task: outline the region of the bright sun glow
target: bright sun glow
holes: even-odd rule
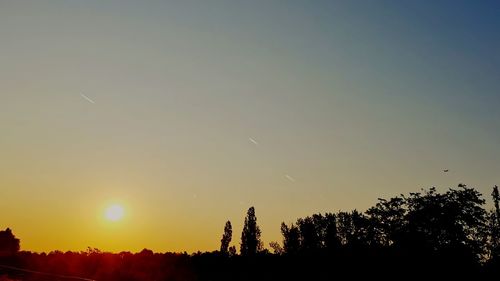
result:
[[[122,219],[124,215],[124,209],[122,206],[115,204],[110,206],[105,210],[105,216],[107,220],[115,222],[116,221],[118,221]]]

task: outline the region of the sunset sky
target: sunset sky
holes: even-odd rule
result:
[[[10,227],[21,240],[21,249],[34,251],[83,250],[89,246],[108,251],[151,249],[157,251],[180,251],[217,250],[226,220],[233,222],[233,244],[238,247],[245,210],[254,205],[266,247],[270,241],[281,241],[280,223],[319,212],[369,208],[380,197],[389,197],[432,186],[442,190],[462,182],[477,188],[489,200],[492,186],[500,183],[500,2],[496,1],[112,1],[10,1],[0,0],[0,229]]]

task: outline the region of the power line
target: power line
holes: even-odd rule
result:
[[[21,272],[43,275],[48,276],[61,278],[65,279],[69,279],[87,281],[96,281],[98,280],[85,278],[74,276],[64,275],[60,275],[56,274],[32,270],[23,268],[16,267],[5,265],[1,265],[0,263],[0,268],[3,268]]]

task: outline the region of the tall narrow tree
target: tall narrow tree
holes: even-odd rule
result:
[[[500,205],[499,207],[500,196],[498,186],[494,185],[492,195],[495,210],[490,214],[491,247],[491,254],[494,259],[500,258]]]
[[[224,233],[221,240],[221,244],[220,251],[221,253],[226,255],[229,254],[228,248],[229,250],[229,245],[232,239],[232,226],[230,221],[227,221],[224,228]]]
[[[257,224],[257,219],[255,213],[255,207],[250,207],[247,212],[247,216],[245,218],[244,225],[241,238],[241,242],[240,253],[245,256],[250,256],[254,255],[259,252],[262,248],[262,243],[260,239],[261,233],[259,226]]]
[[[499,207],[500,196],[498,188],[499,187],[495,185],[493,189],[492,195],[495,209],[496,221],[498,227],[500,227],[500,205]]]

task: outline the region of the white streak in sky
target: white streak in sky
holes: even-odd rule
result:
[[[248,138],[249,141],[256,145],[259,145],[259,143],[254,139],[250,137],[251,138]]]
[[[80,94],[81,96],[82,97],[88,101],[89,102],[93,104],[95,104],[95,102],[91,99],[85,95],[84,94]]]
[[[289,175],[287,174],[286,173],[285,178],[286,178],[292,182],[295,182],[295,179]]]

